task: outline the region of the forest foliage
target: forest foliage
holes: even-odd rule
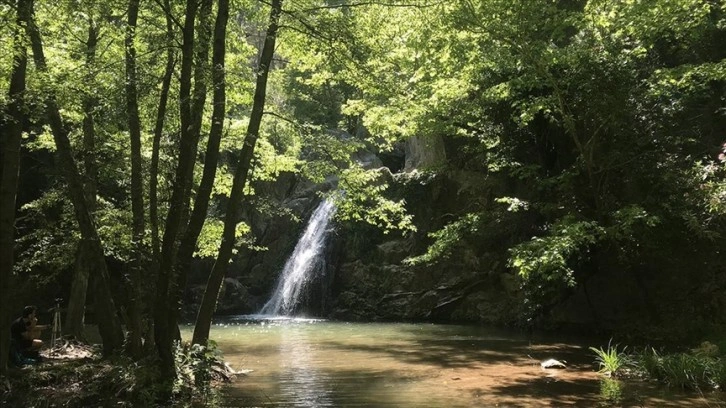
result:
[[[709,292],[726,289],[723,255],[726,220],[726,22],[726,2],[713,0],[550,0],[372,1],[324,0],[140,1],[138,24],[129,31],[129,3],[80,0],[34,3],[34,14],[46,54],[47,70],[29,63],[22,110],[22,144],[16,207],[13,279],[42,286],[71,281],[83,239],[57,158],[58,148],[46,112],[48,94],[54,95],[73,149],[83,183],[96,185],[91,213],[108,263],[123,275],[124,293],[118,300],[123,308],[156,292],[166,219],[177,209],[179,222],[187,222],[198,198],[213,127],[221,125],[221,139],[208,211],[194,246],[195,257],[213,259],[218,256],[240,151],[248,144],[260,76],[266,71],[262,118],[241,201],[265,203],[255,187],[290,173],[313,182],[339,177],[339,219],[344,222],[367,222],[387,232],[413,233],[418,221],[406,212],[406,202],[387,193],[391,182],[382,171],[364,168],[352,158],[362,150],[385,154],[412,139],[445,139],[447,161],[418,171],[431,175],[471,171],[495,181],[439,230],[431,232],[429,250],[409,256],[407,266],[444,262],[462,242],[492,240],[492,230],[505,231],[507,271],[517,273],[523,294],[523,320],[534,318],[590,277],[611,269],[626,270],[638,279],[643,270],[657,271]],[[33,53],[17,15],[24,0],[0,2],[0,105],[4,127],[17,120],[8,113],[14,97],[10,88],[19,46]],[[136,231],[132,204],[132,143],[129,116],[129,44],[134,45],[142,185],[142,231]],[[187,156],[191,179],[188,194],[176,196],[180,152],[185,149],[187,112],[197,119],[198,132]],[[221,80],[212,67],[215,17],[227,2],[230,16],[221,41],[226,47]],[[234,218],[235,248],[262,250],[245,219]],[[259,63],[274,24],[274,56],[264,70]],[[224,112],[214,117],[215,91],[224,88]],[[723,304],[708,300],[697,314],[718,314]],[[258,204],[257,209],[266,217],[282,210],[273,205]],[[173,271],[167,308],[177,309]],[[151,320],[159,305],[142,304],[144,319]],[[165,111],[160,110],[166,76],[169,96]],[[168,243],[175,251],[183,237],[181,231]],[[197,20],[185,27],[190,8],[197,10]],[[87,144],[91,117],[96,143]],[[197,41],[188,48],[187,31]],[[132,275],[139,264],[144,273]]]

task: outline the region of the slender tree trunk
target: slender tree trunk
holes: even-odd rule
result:
[[[73,280],[66,313],[66,319],[63,326],[65,333],[80,339],[84,339],[84,322],[85,308],[89,278],[91,272],[87,260],[92,247],[84,245],[82,240],[78,248]],[[91,92],[84,95],[83,102],[84,117],[83,122],[83,161],[85,173],[84,189],[90,212],[95,211],[97,190],[97,170],[95,144],[96,139],[94,117],[94,110],[98,100]],[[93,20],[89,18],[88,36],[86,44],[86,79],[90,84],[93,79],[92,74],[98,40],[98,30]]]
[[[164,75],[162,81],[158,108],[153,135],[151,163],[149,173],[149,215],[151,231],[152,258],[151,269],[154,284],[158,284],[158,280],[161,255],[159,225],[158,182],[160,149],[167,109],[168,100],[175,63],[175,57],[173,44],[174,38],[173,21],[170,12],[170,0],[164,0],[164,6],[166,19],[167,37],[167,58]],[[156,348],[156,342],[154,338],[154,328],[153,321],[148,321],[144,348],[148,351]],[[156,291],[156,285],[152,285],[144,290],[149,296],[153,296]]]
[[[18,185],[20,150],[23,126],[25,119],[24,113],[27,64],[27,53],[25,37],[22,23],[31,20],[32,0],[18,0],[17,9],[17,23],[14,29],[13,60],[13,68],[11,74],[8,101],[4,122],[0,124],[0,196],[0,278],[1,282],[0,287],[0,374],[6,374],[9,353],[10,331],[9,327],[12,320],[12,305],[11,298],[14,286],[13,270],[14,260],[14,242],[16,201]]]
[[[143,195],[143,183],[141,149],[141,128],[138,103],[137,80],[135,38],[139,8],[139,0],[129,0],[128,7],[128,18],[125,37],[126,89],[127,116],[130,136],[131,158],[131,190],[132,212],[132,229],[134,253],[129,282],[129,319],[127,351],[132,357],[140,358],[142,350],[142,312],[141,279],[145,256],[144,240],[145,230]]]
[[[78,246],[76,256],[74,275],[69,298],[65,321],[63,325],[64,334],[70,335],[78,339],[84,340],[85,312],[85,308],[91,267],[89,261],[93,247],[85,240],[80,240]]]
[[[210,18],[213,4],[213,0],[201,0],[197,30],[197,37],[195,54],[194,77],[194,89],[192,98],[191,115],[192,113],[190,135],[194,136],[196,141],[195,147],[198,145],[207,93],[207,80],[209,68],[209,54],[211,34],[211,22]]]
[[[98,104],[98,100],[93,91],[86,94],[83,99],[83,110],[84,114],[83,125],[83,161],[85,176],[85,180],[84,184],[87,201],[92,212],[96,210],[98,167],[96,160],[96,145],[95,116],[94,112]],[[86,79],[89,84],[94,80],[94,69],[96,53],[99,37],[99,32],[94,21],[90,18],[89,22],[88,35],[86,46]]]
[[[149,180],[149,214],[151,231],[152,251],[154,263],[158,265],[160,254],[160,249],[158,205],[158,176],[160,145],[164,127],[169,93],[175,63],[174,56],[174,49],[171,45],[174,39],[173,24],[171,16],[167,12],[166,16],[167,36],[167,58],[166,63],[159,100],[159,105],[155,122]],[[170,4],[169,0],[165,0],[165,10],[170,10]]]
[[[73,156],[68,131],[64,128],[58,105],[53,91],[47,89],[45,101],[46,112],[56,146],[58,156],[62,170],[68,184],[70,197],[73,204],[82,239],[93,248],[90,261],[93,269],[97,272],[95,290],[95,305],[99,328],[103,343],[103,354],[107,355],[120,348],[123,342],[123,335],[110,289],[108,272],[104,257],[104,251],[96,227],[90,214],[78,168]],[[34,61],[38,71],[44,72],[48,71],[43,49],[42,40],[31,10],[29,18],[25,25],[31,41]]]
[[[202,122],[207,93],[207,79],[209,68],[209,46],[211,35],[211,22],[210,18],[213,2],[212,0],[202,0],[199,15],[198,32],[196,44],[194,75],[194,89],[192,99],[190,137],[194,138],[194,152],[197,152],[201,131]],[[183,285],[180,284],[179,273],[177,266],[179,257],[187,257],[182,253],[188,249],[181,246],[185,237],[189,236],[189,224],[191,215],[187,206],[184,219],[181,225],[186,227],[181,230],[182,234],[180,246],[171,266],[169,293],[169,308],[167,315],[169,328],[175,332],[175,338],[180,341],[180,333],[178,329],[178,311],[181,306],[179,302],[186,283],[185,278]],[[191,251],[196,247],[196,238],[194,238]],[[200,197],[197,191],[197,200]]]
[[[173,295],[172,301],[178,304],[183,295],[185,289],[193,255],[197,241],[207,215],[208,208],[217,168],[220,143],[223,130],[226,104],[225,63],[226,45],[226,31],[229,14],[229,0],[218,0],[218,10],[214,30],[214,36],[212,66],[213,94],[213,109],[210,132],[207,143],[203,173],[188,226],[180,244],[177,258],[177,289]],[[179,307],[176,307],[170,315],[170,325],[178,324]]]
[[[234,176],[232,188],[226,211],[222,241],[216,261],[211,271],[197,317],[193,338],[194,344],[207,345],[212,318],[221,286],[230,260],[235,242],[235,232],[238,219],[238,209],[243,197],[243,189],[247,180],[264,110],[268,74],[272,62],[282,5],[282,0],[272,0],[269,24],[257,71],[257,78],[252,110],[243,147],[240,154]]]
[[[154,334],[162,369],[168,375],[172,375],[174,371],[173,360],[173,342],[176,330],[169,327],[168,316],[170,308],[169,301],[169,291],[172,268],[176,254],[177,244],[182,218],[187,211],[196,153],[196,143],[191,132],[191,86],[194,46],[194,30],[198,4],[196,0],[187,0],[183,33],[181,70],[180,75],[180,112],[181,134],[178,159],[178,163],[163,235],[154,309]]]

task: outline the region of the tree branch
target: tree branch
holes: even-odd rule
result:
[[[360,7],[377,5],[387,7],[397,7],[406,8],[406,7],[422,9],[446,3],[446,0],[441,0],[422,4],[418,3],[406,3],[404,2],[400,3],[393,1],[388,2],[382,1],[366,1],[354,3],[331,5],[325,5],[298,10],[296,12],[312,12],[322,10],[339,9]],[[270,2],[263,0],[257,0],[261,3],[270,6]],[[289,11],[283,10],[283,14]]]
[[[179,29],[183,29],[184,26],[182,22],[181,22],[177,19],[175,17],[171,11],[170,6],[168,9],[166,6],[161,0],[155,0],[155,2],[162,10],[174,23]]]

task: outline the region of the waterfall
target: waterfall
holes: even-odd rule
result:
[[[292,313],[302,291],[320,261],[320,255],[324,246],[329,222],[335,212],[335,207],[332,201],[325,199],[314,211],[303,234],[299,240],[292,254],[287,261],[277,283],[276,288],[271,298],[261,309],[260,314],[265,315],[287,315]]]

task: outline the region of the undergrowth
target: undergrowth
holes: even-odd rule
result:
[[[634,376],[658,381],[672,387],[691,390],[704,390],[709,389],[726,390],[726,350],[713,343],[706,341],[697,347],[686,352],[668,353],[649,347],[639,351],[627,354],[624,347],[621,351],[615,346],[608,345],[607,349],[590,347],[595,354],[596,360],[600,368],[599,373],[609,377],[624,373],[629,376]]]
[[[186,407],[200,407],[213,405],[220,400],[219,385],[230,378],[222,374],[224,365],[214,343],[209,347],[184,344],[177,345],[174,355],[177,376],[170,380],[161,375],[157,358],[149,357],[135,362],[126,356],[116,355],[106,359],[94,358],[47,361],[41,364],[11,370],[3,384],[0,397],[0,406],[35,407],[39,408],[59,406],[79,407],[94,406],[137,407],[159,407],[163,406]]]

